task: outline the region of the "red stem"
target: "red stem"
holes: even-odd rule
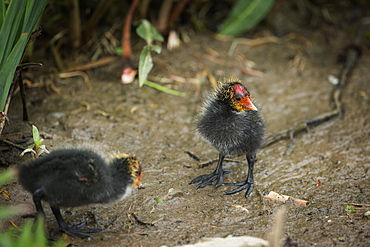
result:
[[[131,42],[130,43],[131,30],[132,18],[137,5],[139,1],[140,0],[133,0],[133,1],[127,14],[125,20],[123,27],[122,45],[123,47],[123,58],[130,58],[132,57]]]

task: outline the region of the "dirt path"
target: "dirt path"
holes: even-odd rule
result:
[[[120,68],[118,64],[88,72],[93,89],[90,93],[79,79],[66,79],[56,84],[64,95],[47,94],[40,88],[28,89],[30,119],[46,137],[45,144],[51,149],[69,146],[86,146],[103,152],[122,151],[135,154],[143,165],[144,172],[143,179],[145,188],[136,191],[125,201],[112,205],[95,205],[64,211],[65,219],[72,224],[87,219],[89,227],[103,227],[106,231],[94,235],[94,241],[73,240],[73,244],[80,246],[171,246],[193,243],[204,237],[220,237],[228,235],[246,235],[265,238],[272,227],[273,215],[283,204],[262,198],[271,190],[309,201],[308,207],[298,207],[287,203],[287,216],[284,233],[301,246],[370,246],[369,219],[361,215],[368,210],[358,206],[355,213],[345,211],[348,203],[370,204],[370,110],[368,69],[370,65],[370,53],[365,49],[343,94],[345,114],[295,137],[293,146],[289,141],[281,141],[260,151],[255,169],[255,190],[247,201],[242,193],[229,196],[222,196],[228,188],[215,189],[211,187],[195,190],[195,186],[187,184],[193,177],[213,171],[216,163],[199,169],[199,164],[217,158],[217,151],[195,134],[194,123],[204,95],[211,87],[202,73],[206,69],[216,76],[235,76],[243,80],[260,107],[266,122],[268,134],[276,133],[301,121],[332,109],[329,99],[333,86],[327,79],[329,75],[338,76],[342,65],[337,63],[337,56],[350,39],[347,33],[338,33],[332,45],[323,45],[319,39],[308,39],[312,45],[308,46],[297,40],[281,43],[268,43],[254,47],[243,45],[236,46],[233,58],[226,55],[233,41],[220,41],[206,35],[192,35],[192,42],[173,52],[166,51],[162,54],[154,57],[155,66],[154,75],[168,77],[172,74],[187,78],[187,82],[174,84],[174,88],[187,93],[186,97],[171,96],[147,87],[120,84],[114,71]],[[14,96],[10,112],[11,125],[7,126],[4,133],[30,133],[30,127],[22,123],[18,97]],[[33,210],[30,196],[15,182],[5,186],[12,196],[11,202],[0,199],[1,204],[26,204],[29,212]],[[230,182],[244,180],[247,174],[245,157],[231,157],[235,160],[224,165],[234,172],[224,178]],[[237,65],[241,55],[256,63],[255,69],[263,72],[263,76],[252,76],[241,73]],[[3,144],[2,161],[12,165],[22,162],[16,155],[19,151]],[[56,223],[50,209],[46,209],[48,228],[56,228]],[[185,152],[190,152],[200,158],[200,163],[192,158]],[[19,224],[23,221],[17,216],[13,221]],[[162,198],[165,204],[158,203],[155,198]],[[299,47],[301,53],[292,48],[293,44]],[[20,135],[12,135],[10,139],[19,139]],[[318,179],[322,184],[317,186]]]

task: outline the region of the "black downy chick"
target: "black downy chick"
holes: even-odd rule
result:
[[[241,191],[247,189],[245,197],[249,197],[254,187],[253,172],[257,150],[261,147],[264,133],[264,122],[252,100],[251,94],[248,92],[247,88],[242,85],[240,80],[233,78],[223,80],[214,94],[209,97],[200,113],[197,129],[201,136],[211,143],[219,152],[219,158],[217,168],[213,173],[197,177],[189,183],[192,184],[201,182],[196,188],[202,188],[211,184],[217,180],[216,187],[223,186],[239,186],[239,187],[224,194],[228,195],[233,194]],[[239,154],[246,154],[249,168],[246,181],[238,183],[223,183],[223,175],[231,172],[229,171],[224,171],[222,167],[223,158],[227,155],[237,155]]]
[[[80,233],[93,233],[102,231],[104,229],[78,229],[86,224],[86,222],[78,225],[68,226],[60,212],[60,207],[74,207],[99,203],[111,203],[116,202],[129,195],[133,187],[141,185],[141,178],[142,174],[140,165],[135,157],[125,154],[115,154],[109,163],[93,151],[78,149],[64,149],[54,151],[47,155],[32,161],[28,164],[19,166],[19,181],[22,186],[33,195],[33,199],[37,212],[36,217],[45,217],[41,201],[45,201],[49,203],[58,223],[60,228],[52,234],[63,232],[70,236],[85,239],[91,239],[93,238]]]

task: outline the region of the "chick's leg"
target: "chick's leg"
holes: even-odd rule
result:
[[[33,199],[36,209],[36,211],[37,217],[41,217],[45,218],[45,214],[41,203],[42,197],[44,196],[44,192],[42,188],[39,188],[35,190],[33,194]]]
[[[223,183],[222,186],[241,186],[231,191],[225,193],[225,195],[228,195],[237,193],[245,189],[247,189],[245,196],[247,198],[249,197],[253,190],[254,186],[253,172],[256,156],[256,154],[251,154],[253,155],[247,155],[248,167],[248,174],[247,178],[245,182],[235,183]]]
[[[218,164],[215,171],[213,173],[199,176],[192,180],[190,183],[191,184],[202,182],[196,187],[198,188],[202,188],[209,185],[212,185],[213,182],[217,180],[216,187],[216,188],[222,185],[223,183],[223,175],[226,174],[230,173],[230,171],[224,171],[222,167],[222,163],[224,159],[225,156],[224,155],[220,153],[219,156]]]
[[[91,240],[93,239],[92,237],[81,234],[82,233],[94,233],[102,231],[103,229],[98,228],[90,229],[78,229],[86,225],[86,222],[77,225],[69,226],[67,224],[63,218],[58,207],[52,206],[51,207],[52,211],[54,214],[58,223],[60,228],[52,232],[51,235],[54,235],[60,232],[62,232],[72,237],[78,238]]]
[[[41,217],[44,219],[45,219],[45,215],[41,202],[43,195],[44,197],[44,190],[43,192],[42,188],[37,188],[33,193],[33,201],[35,205],[36,211],[36,213],[33,213],[22,215],[22,218],[32,218]]]

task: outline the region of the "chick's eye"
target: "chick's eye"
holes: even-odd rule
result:
[[[241,99],[241,97],[237,95],[236,97],[235,95],[235,101],[240,101]]]

